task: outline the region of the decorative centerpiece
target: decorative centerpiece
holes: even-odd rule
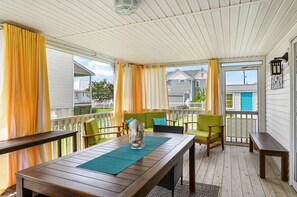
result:
[[[130,148],[133,149],[141,149],[145,146],[144,141],[144,123],[140,123],[135,118],[133,121],[129,123],[129,140]]]

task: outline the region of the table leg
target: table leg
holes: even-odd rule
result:
[[[189,186],[190,192],[195,192],[195,141],[194,141],[192,146],[190,147],[189,152]]]
[[[249,143],[251,144],[249,144],[250,152],[253,152],[253,142],[251,136],[250,137]]]
[[[77,150],[77,137],[76,133],[75,133],[72,138],[73,148],[73,152],[76,152]]]
[[[281,179],[284,181],[288,181],[288,154],[283,154],[281,158]]]
[[[61,157],[62,153],[61,140],[58,140],[58,157]]]
[[[265,178],[265,155],[261,150],[260,152],[260,176],[261,178]]]
[[[17,180],[16,185],[16,196],[19,197],[28,196],[32,196],[32,191],[25,188],[23,188],[23,178],[19,177],[18,175],[16,178],[17,179],[16,182]]]

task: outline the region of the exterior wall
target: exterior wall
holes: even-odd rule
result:
[[[200,90],[201,90],[205,89],[206,91],[206,79],[197,79],[193,81],[193,86],[192,84],[193,88],[193,91],[192,89],[193,94],[193,98],[196,94],[196,92],[197,88],[195,83],[197,82],[195,81],[200,81],[200,88],[199,86]]]
[[[172,90],[170,91],[168,91],[169,97],[174,97],[173,95],[180,95],[181,98],[182,98],[184,93],[188,91],[192,92],[192,98],[190,95],[190,99],[191,101],[196,94],[196,89],[197,89],[195,85],[195,81],[189,80],[185,80],[185,82],[184,83],[180,83],[179,80],[169,80],[167,83],[168,88]],[[200,89],[206,89],[206,79],[200,79]],[[182,102],[182,99],[179,98],[178,101],[171,101],[174,102]],[[192,89],[191,87],[192,85]],[[171,98],[173,99],[175,98]]]
[[[2,62],[2,39],[3,33],[2,32],[4,31],[0,30],[0,62]],[[1,90],[2,80],[1,76],[2,78],[2,73],[1,75],[2,69],[0,65],[0,92]]]
[[[74,82],[74,90],[83,90],[83,91],[90,87],[90,81],[88,80],[80,80],[80,79]]]
[[[182,83],[179,82],[179,80],[169,80],[167,83],[168,89],[171,89],[171,91],[168,91],[169,96],[172,95],[179,95],[183,96],[184,93],[188,91],[191,91],[191,80],[186,80]]]
[[[169,95],[169,102],[171,103],[173,102],[177,102],[182,103],[183,101],[183,96],[177,95]]]
[[[227,111],[241,111],[241,92],[226,92],[226,94],[233,94],[233,108],[231,109],[227,109]],[[257,95],[258,95],[257,92],[252,92],[253,94],[252,103],[253,109],[252,109],[253,111],[257,111],[258,104]]]
[[[73,56],[69,54],[51,49],[46,49],[47,55],[48,75],[49,83],[50,105],[53,116],[57,115],[58,117],[65,116],[69,116],[73,115],[73,89],[74,67]]]
[[[290,43],[290,39],[297,35],[297,22],[288,32],[271,51],[266,58],[266,132],[270,133],[273,137],[279,141],[287,150],[290,150],[290,131],[290,113],[290,69],[288,64],[283,64],[283,88],[274,90],[271,90],[271,80],[270,67],[269,63],[274,57],[278,57],[282,56],[286,52],[288,52],[289,47]],[[280,158],[275,158],[275,159],[280,167]]]

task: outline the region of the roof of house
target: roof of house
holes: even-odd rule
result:
[[[191,79],[195,79],[198,73],[204,72],[208,72],[202,68],[203,69],[197,70],[185,70],[185,71],[177,69],[176,70],[171,72],[167,72],[167,79],[171,79],[173,78],[177,79],[179,78],[175,78],[174,75],[175,74],[179,72],[185,74],[184,76],[188,76],[185,78]]]
[[[226,85],[226,91],[227,93],[231,92],[229,93],[234,92],[257,92],[257,84],[237,84],[235,85]]]
[[[95,73],[85,67],[79,63],[75,61],[74,62],[74,75],[75,77],[88,76],[95,76]]]

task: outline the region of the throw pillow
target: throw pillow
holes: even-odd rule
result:
[[[154,125],[162,125],[166,126],[167,125],[166,118],[153,118]]]
[[[126,122],[128,125],[135,119],[133,117],[127,120],[126,121]]]

